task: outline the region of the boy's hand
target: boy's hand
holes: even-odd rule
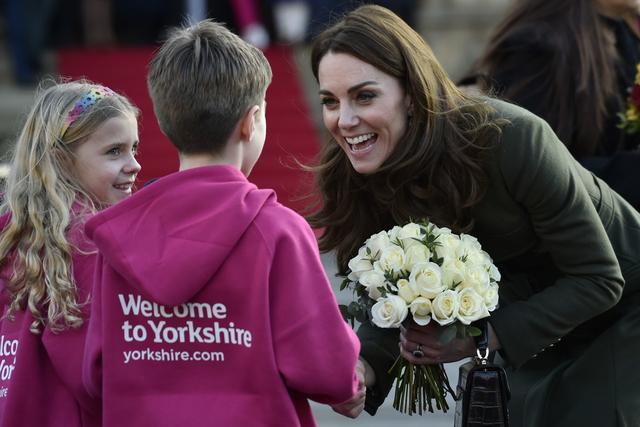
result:
[[[365,373],[365,367],[360,359],[356,366],[356,374],[358,378],[358,388],[356,394],[350,399],[342,403],[331,406],[334,411],[344,416],[351,418],[357,418],[363,411],[366,398]]]

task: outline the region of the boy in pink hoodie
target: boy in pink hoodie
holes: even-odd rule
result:
[[[307,399],[335,405],[359,395],[364,400],[361,374],[355,370],[360,343],[341,317],[321,263],[314,235],[302,217],[277,202],[274,191],[258,189],[245,179],[260,155],[265,139],[265,92],[271,80],[271,69],[263,54],[216,22],[206,21],[173,32],[149,64],[148,85],[160,127],[180,152],[180,171],[157,180],[117,206],[90,219],[86,230],[100,250],[85,363],[86,381],[103,400],[103,422],[105,426],[315,426]]]

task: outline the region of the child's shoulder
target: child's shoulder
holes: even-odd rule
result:
[[[262,233],[273,237],[282,236],[298,236],[302,234],[312,234],[311,228],[305,219],[299,213],[281,204],[275,197],[267,200],[255,220],[256,226],[260,229]]]

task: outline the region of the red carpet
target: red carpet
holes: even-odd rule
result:
[[[249,179],[259,187],[275,189],[281,203],[300,211],[306,203],[297,199],[310,188],[311,177],[296,166],[293,159],[309,162],[316,155],[319,142],[308,110],[291,51],[285,47],[272,47],[265,52],[273,70],[273,81],[267,93],[267,138],[263,153]],[[178,160],[176,151],[161,132],[154,117],[152,105],[146,89],[146,66],[154,51],[154,47],[91,50],[81,49],[60,51],[58,57],[60,75],[74,79],[84,77],[92,81],[103,84],[128,96],[141,109],[140,132],[140,149],[139,160],[143,167],[138,179],[140,185],[149,179],[163,176],[177,170]]]

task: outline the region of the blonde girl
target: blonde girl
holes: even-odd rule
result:
[[[140,166],[135,157],[138,145],[137,110],[128,99],[105,87],[84,80],[57,84],[41,89],[17,140],[0,212],[0,302],[3,312],[0,329],[0,426],[9,425],[19,417],[22,425],[35,426],[64,425],[92,425],[94,416],[97,424],[99,406],[83,393],[81,365],[87,314],[84,305],[89,296],[96,252],[84,236],[83,225],[87,216],[130,195]],[[39,409],[25,413],[24,406],[28,400],[28,406]]]

